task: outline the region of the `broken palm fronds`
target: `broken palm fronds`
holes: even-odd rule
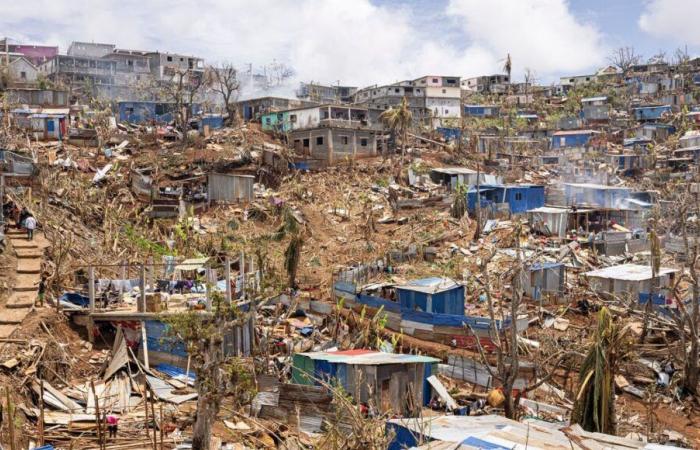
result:
[[[456,187],[453,202],[451,208],[451,215],[453,218],[460,219],[464,216],[467,210],[467,189],[466,185],[459,183]]]
[[[627,357],[630,348],[629,333],[629,327],[621,328],[615,323],[608,309],[603,307],[598,314],[598,325],[593,342],[581,367],[579,375],[582,382],[574,404],[571,422],[580,424],[586,431],[614,434],[616,426],[614,398],[614,378],[619,362]]]

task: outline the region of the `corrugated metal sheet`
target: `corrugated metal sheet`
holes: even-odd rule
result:
[[[253,196],[253,191],[254,177],[250,175],[226,174],[210,173],[208,176],[208,197],[209,201],[226,203],[239,202],[247,202],[252,200]]]

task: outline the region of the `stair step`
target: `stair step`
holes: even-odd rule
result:
[[[13,242],[12,246],[15,250],[20,249],[38,249],[38,245],[32,242],[28,241],[19,241],[17,242]]]
[[[30,300],[23,300],[23,301],[15,303],[9,303],[4,306],[9,310],[10,309],[28,309],[33,307],[34,306],[34,302]]]
[[[16,272],[19,274],[40,274],[41,271],[40,268],[17,268]]]
[[[13,288],[13,292],[29,292],[33,291],[38,293],[38,286],[32,285],[26,285],[24,286],[16,286]]]
[[[0,325],[0,338],[9,338],[14,332],[17,328],[14,324],[6,324],[4,325]]]
[[[28,253],[22,252],[15,252],[16,254],[15,253],[16,258],[21,259],[37,259],[42,258],[43,254],[36,252],[26,252]]]

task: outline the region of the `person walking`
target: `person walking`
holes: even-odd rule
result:
[[[34,231],[36,227],[37,223],[35,218],[33,216],[29,215],[24,221],[24,225],[26,229],[27,233],[27,239],[30,241],[34,240],[33,239]]]

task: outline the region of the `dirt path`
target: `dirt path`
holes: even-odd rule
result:
[[[0,303],[0,338],[9,338],[21,324],[25,318],[33,309],[38,296],[38,288],[41,272],[41,266],[44,250],[49,245],[42,233],[35,233],[34,241],[28,241],[25,232],[18,230],[10,230],[6,236],[9,251],[14,252],[17,263],[15,281],[8,298]]]

